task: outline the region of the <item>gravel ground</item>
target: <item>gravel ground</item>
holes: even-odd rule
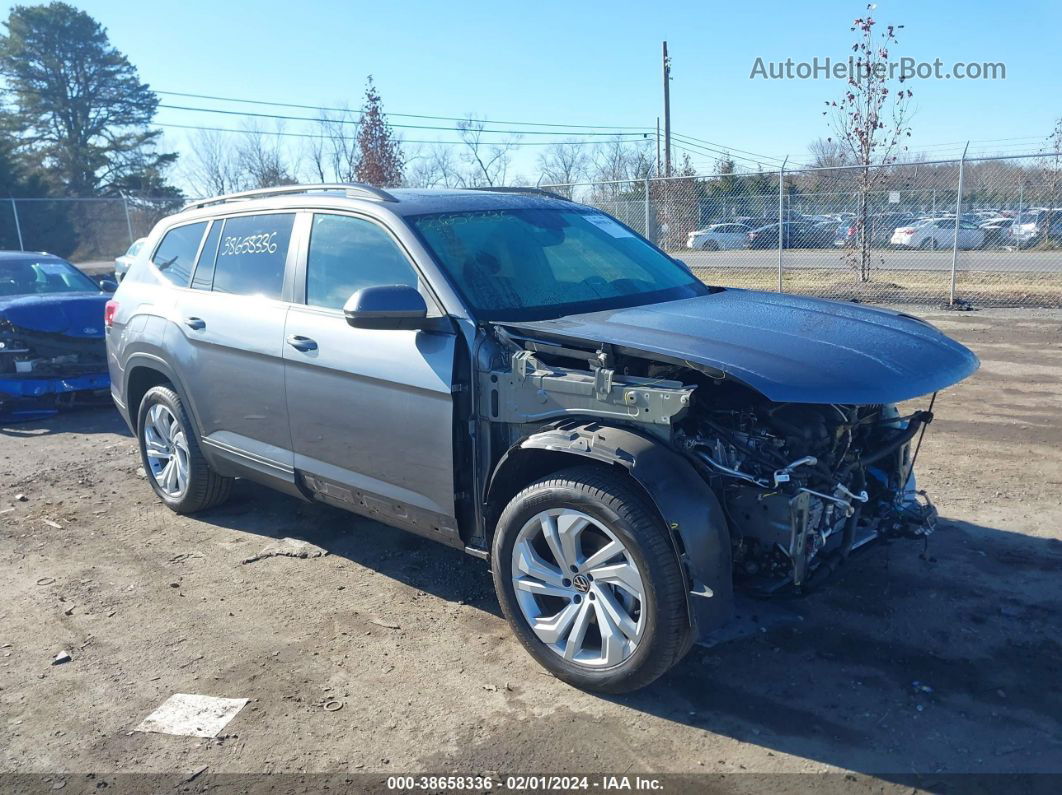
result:
[[[951,773],[1062,772],[1062,327],[1060,311],[990,311],[925,315],[979,353],[983,367],[972,379],[942,394],[919,460],[921,483],[935,497],[943,522],[925,550],[917,541],[878,546],[855,558],[825,589],[805,598],[753,607],[754,631],[721,646],[695,649],[669,676],[634,696],[605,698],[576,691],[543,673],[514,641],[500,615],[485,564],[447,548],[323,506],[304,504],[241,480],[228,506],[194,517],[179,517],[160,506],[140,473],[134,443],[113,411],[93,408],[0,431],[0,772],[49,774],[44,783],[132,773],[412,773],[714,773],[738,787],[741,773],[852,772],[869,792]],[[168,696],[178,692],[251,699],[217,739],[132,732]],[[328,551],[322,558],[269,557],[242,563],[284,537],[302,538]],[[63,649],[73,660],[50,665]]]

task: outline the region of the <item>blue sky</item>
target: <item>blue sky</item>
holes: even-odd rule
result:
[[[382,2],[185,0],[168,3],[119,0],[71,0],[97,18],[154,89],[316,105],[360,104],[366,74],[374,74],[387,111],[457,117],[469,112],[491,119],[594,125],[653,127],[661,110],[660,41],[667,39],[673,60],[672,119],[674,131],[770,158],[806,159],[808,142],[828,134],[821,103],[840,94],[842,83],[824,80],[750,81],[753,61],[847,57],[851,20],[864,12],[861,2],[590,2]],[[915,80],[914,147],[942,157],[957,154],[966,138],[977,153],[1038,151],[1062,109],[1056,65],[1062,22],[1062,4],[1051,0],[940,2],[881,0],[875,13],[882,23],[905,25],[894,53],[922,60],[1005,62],[1006,81]],[[162,109],[159,122],[239,128],[240,118]],[[539,147],[525,147],[516,161],[517,170],[531,175]],[[449,132],[404,130],[407,139],[453,139]],[[237,106],[166,97],[163,102],[241,109]],[[169,145],[183,148],[185,132],[167,129]],[[693,161],[708,172],[715,156],[700,152]],[[288,132],[301,130],[299,123],[289,122]]]

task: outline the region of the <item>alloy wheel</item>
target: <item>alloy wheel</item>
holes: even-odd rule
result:
[[[189,479],[189,451],[187,438],[183,429],[173,413],[164,404],[156,403],[149,408],[143,430],[145,449],[151,475],[158,487],[169,497],[178,498],[187,490]]]
[[[528,625],[542,643],[565,660],[591,668],[611,667],[622,663],[633,654],[645,631],[646,611],[642,574],[630,552],[608,527],[585,513],[570,509],[549,509],[536,514],[520,530],[512,551],[512,581],[517,602]]]

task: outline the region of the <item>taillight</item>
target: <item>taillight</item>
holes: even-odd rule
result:
[[[896,230],[896,232],[904,235],[908,235],[913,234],[915,230],[909,227],[903,227]]]
[[[106,302],[104,314],[104,325],[109,328],[112,327],[115,315],[119,306],[118,302],[112,299]]]

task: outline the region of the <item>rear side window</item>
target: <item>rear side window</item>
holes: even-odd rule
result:
[[[212,286],[216,259],[224,221],[216,220],[212,224],[204,244],[193,276],[191,285],[193,289],[211,290]]]
[[[225,219],[214,264],[213,291],[243,295],[259,295],[271,298],[280,298],[283,288],[285,265],[294,219],[294,214],[269,214]]]
[[[338,309],[343,307],[352,294],[363,287],[386,285],[405,285],[418,288],[418,279],[415,270],[393,239],[383,228],[368,220],[349,216],[318,214],[314,217],[307,262],[306,302],[311,305]]]
[[[206,221],[174,228],[166,233],[152,258],[154,265],[173,284],[184,287],[188,285],[192,269],[206,226]]]

